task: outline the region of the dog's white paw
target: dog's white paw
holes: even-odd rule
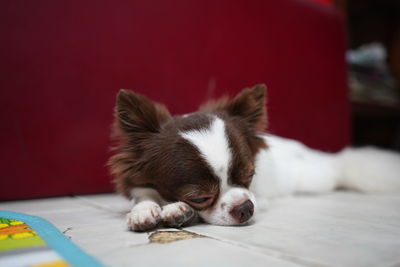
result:
[[[161,216],[161,210],[160,206],[156,203],[152,201],[144,201],[137,204],[132,208],[131,212],[127,214],[127,224],[129,229],[135,231],[144,231],[149,230],[156,227],[160,220]]]
[[[162,210],[161,215],[161,219],[164,225],[168,227],[179,227],[189,221],[194,217],[195,213],[195,212],[192,207],[191,207],[187,204],[183,202],[177,202],[175,203],[169,204],[163,207]]]

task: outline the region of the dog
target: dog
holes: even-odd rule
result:
[[[113,135],[119,142],[113,149],[117,152],[109,159],[110,173],[115,177],[116,191],[133,201],[133,208],[127,215],[127,225],[131,231],[149,231],[161,225],[168,227],[179,227],[187,225],[199,219],[207,223],[226,226],[241,225],[251,222],[254,214],[257,209],[256,198],[264,205],[268,199],[295,193],[322,193],[342,188],[369,193],[391,192],[395,193],[400,192],[400,156],[395,153],[370,147],[358,149],[348,148],[336,154],[325,153],[311,149],[297,141],[266,134],[265,129],[267,120],[265,103],[266,85],[258,85],[243,90],[233,98],[223,97],[217,100],[210,101],[200,107],[198,112],[173,117],[164,105],[154,102],[145,96],[128,90],[120,90],[117,96],[113,129]]]

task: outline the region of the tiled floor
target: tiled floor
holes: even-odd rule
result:
[[[353,193],[340,192],[322,196],[298,196],[278,200],[271,204],[267,212],[259,213],[254,224],[242,227],[223,227],[208,225],[197,225],[185,229],[205,236],[205,238],[196,238],[165,244],[149,243],[149,233],[135,233],[127,231],[125,225],[125,214],[129,208],[128,202],[115,195],[100,195],[0,203],[0,209],[15,211],[42,217],[54,224],[82,248],[109,266],[285,266],[400,266],[400,196],[388,195],[365,195]]]

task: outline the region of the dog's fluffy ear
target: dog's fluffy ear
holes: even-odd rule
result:
[[[140,94],[127,90],[121,89],[117,96],[116,115],[122,129],[128,133],[145,133],[147,132],[154,133],[158,132],[161,124],[162,123],[170,118],[170,113],[164,105],[151,101],[150,99]]]
[[[151,134],[158,133],[160,129],[161,124],[170,118],[171,116],[167,108],[163,105],[152,101],[148,98],[140,94],[127,90],[121,89],[117,96],[115,111],[115,130],[117,134],[129,139],[134,139],[129,141],[139,142],[147,137]]]
[[[110,173],[115,177],[114,181],[116,185],[116,191],[130,198],[130,190],[135,187],[147,184],[148,180],[140,171],[141,165],[140,157],[145,150],[148,138],[160,131],[161,124],[171,117],[169,112],[165,106],[154,102],[142,95],[126,90],[120,90],[118,94],[114,113],[115,119],[113,127],[113,137],[120,141],[111,149],[119,152],[109,159],[108,164],[110,167]]]
[[[246,120],[250,127],[257,131],[261,131],[265,130],[267,122],[265,102],[266,94],[266,87],[264,84],[260,84],[253,87],[243,89],[234,99],[230,99],[227,97],[222,97],[221,99],[209,101],[205,105],[201,106],[200,111],[226,111],[229,115],[233,116],[237,116],[242,118]]]

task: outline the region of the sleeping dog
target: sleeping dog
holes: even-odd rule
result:
[[[148,231],[160,225],[179,228],[199,218],[208,223],[219,225],[239,225],[248,223],[252,218],[256,210],[256,198],[263,204],[270,198],[295,193],[320,193],[334,190],[339,187],[364,192],[400,192],[400,156],[394,153],[373,148],[352,149],[348,148],[336,154],[330,154],[310,149],[297,141],[265,134],[266,119],[265,98],[265,85],[259,85],[244,90],[232,99],[226,97],[208,102],[199,108],[198,112],[184,115],[172,116],[164,105],[152,101],[143,95],[126,90],[120,90],[117,97],[113,135],[120,141],[115,148],[116,154],[109,159],[110,171],[115,178],[117,191],[133,201],[133,208],[127,215],[128,228],[134,231]]]

